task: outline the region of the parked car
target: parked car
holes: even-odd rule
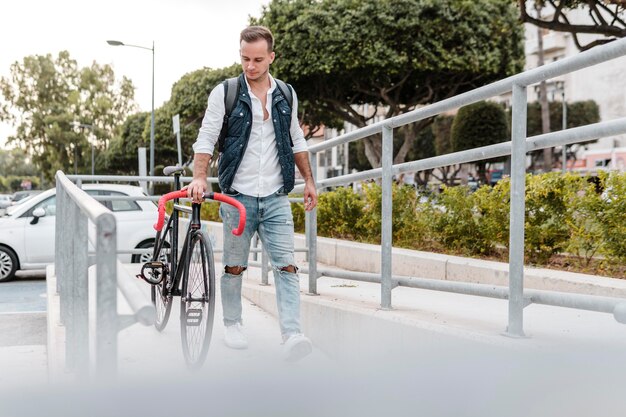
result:
[[[0,194],[0,209],[5,209],[9,206],[11,205],[12,200],[12,196],[8,194]]]
[[[12,279],[18,270],[42,269],[54,262],[56,197],[56,189],[51,189],[33,196],[23,203],[12,207],[4,216],[0,217],[0,282]],[[100,202],[112,211],[117,221],[117,250],[127,250],[153,247],[155,234],[153,226],[157,217],[157,206],[151,201],[114,200]],[[82,188],[91,196],[146,196],[140,187],[125,185],[99,184],[85,184]],[[142,262],[150,257],[146,255],[119,255],[121,262]]]
[[[25,201],[29,198],[42,192],[41,190],[26,190],[22,191],[19,191],[15,192],[12,196],[12,200],[11,205],[15,205],[20,204]]]

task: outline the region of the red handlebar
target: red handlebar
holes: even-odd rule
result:
[[[239,213],[239,223],[237,228],[232,230],[232,234],[239,236],[243,233],[246,222],[246,211],[244,206],[238,201],[233,198],[220,193],[210,193],[204,196],[205,199],[211,199],[232,205],[238,209]],[[156,231],[161,231],[164,225],[165,211],[165,202],[178,198],[187,198],[187,190],[180,190],[165,194],[158,200],[158,219],[154,227]]]

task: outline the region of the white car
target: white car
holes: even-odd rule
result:
[[[56,189],[51,189],[31,197],[25,202],[13,207],[9,212],[0,218],[0,282],[12,279],[18,270],[28,270],[41,269],[54,262],[56,197]],[[153,226],[157,218],[157,206],[150,201],[113,200],[115,201],[99,201],[112,211],[117,221],[117,246],[119,251],[140,248],[153,248],[155,234]],[[86,193],[95,196],[127,196],[144,197],[144,192],[140,187],[125,185],[103,184],[85,184],[81,187]],[[144,262],[149,260],[150,254],[118,255],[121,262]]]

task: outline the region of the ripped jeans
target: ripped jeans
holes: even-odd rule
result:
[[[237,209],[227,204],[220,204],[220,215],[223,221],[224,250],[222,262],[225,268],[221,280],[221,297],[223,309],[224,324],[227,326],[242,322],[242,308],[241,295],[243,270],[247,268],[251,239],[256,231],[269,256],[274,276],[280,328],[284,339],[293,333],[300,333],[300,292],[299,279],[294,261],[294,229],[290,202],[285,194],[278,192],[265,197],[253,197],[241,194],[228,194],[246,207],[246,226],[242,236],[236,236],[231,233],[232,229],[237,227],[239,216]],[[237,275],[226,272],[226,267],[241,267],[242,272]],[[283,270],[288,267],[296,273]]]

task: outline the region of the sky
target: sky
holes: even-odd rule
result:
[[[0,10],[3,17],[0,27],[0,76],[9,77],[11,65],[27,56],[52,54],[55,58],[60,51],[67,50],[80,67],[89,66],[94,61],[101,65],[110,64],[113,68],[117,79],[127,75],[136,87],[135,99],[141,111],[151,111],[152,56],[151,51],[137,48],[107,45],[106,40],[118,40],[125,43],[151,48],[154,40],[155,48],[155,109],[169,99],[172,85],[185,74],[205,67],[220,68],[238,61],[239,33],[247,24],[249,16],[260,17],[262,6],[269,4],[268,0],[25,0],[1,2]],[[10,125],[0,123],[0,148],[6,148],[6,138],[16,131]]]

